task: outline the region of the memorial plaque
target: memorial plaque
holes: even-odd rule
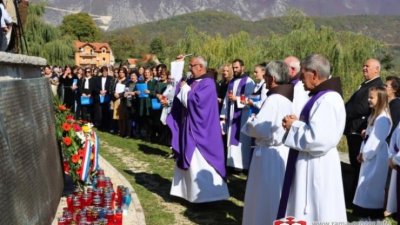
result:
[[[63,189],[63,179],[60,155],[55,134],[53,105],[48,81],[43,78],[35,78],[37,79],[13,80],[0,82],[0,171],[1,175],[0,188],[0,224],[18,225],[50,224],[57,208]]]

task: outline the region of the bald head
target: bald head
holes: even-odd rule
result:
[[[300,62],[298,58],[294,56],[290,56],[284,59],[285,64],[289,67],[289,75],[291,78],[295,76],[299,73],[300,69]]]
[[[379,60],[373,58],[369,58],[371,59],[366,60],[363,66],[363,75],[365,80],[371,80],[379,76],[381,67]]]

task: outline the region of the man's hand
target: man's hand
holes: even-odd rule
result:
[[[234,95],[228,95],[228,100],[232,102],[235,102],[237,99],[238,98]]]
[[[184,54],[181,54],[177,56],[176,59],[178,61],[183,61],[185,57]]]
[[[289,115],[288,115],[283,118],[282,122],[282,126],[287,130],[289,130],[291,127],[294,121],[298,120],[297,116],[293,114]]]
[[[357,155],[357,160],[359,163],[363,163],[364,159],[363,161],[363,154],[361,153],[359,153],[358,157]]]
[[[187,85],[187,82],[186,81],[182,81],[181,80],[180,85],[181,89],[184,85]]]

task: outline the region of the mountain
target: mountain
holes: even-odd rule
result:
[[[291,31],[292,28],[285,22],[286,17],[272,17],[257,21],[250,21],[241,19],[240,17],[232,14],[208,10],[204,11],[185,14],[162,20],[137,25],[127,28],[106,32],[106,35],[127,36],[134,35],[136,40],[140,43],[147,45],[154,37],[162,37],[168,43],[173,43],[185,34],[185,28],[189,26],[194,26],[198,30],[213,35],[218,33],[225,36],[239,32],[244,31],[255,37],[269,35],[273,33],[280,34],[284,34]],[[310,17],[317,27],[328,26],[338,31],[350,31],[368,36],[384,42],[390,45],[400,46],[400,36],[398,35],[400,24],[400,16],[380,16],[376,15],[364,16],[357,16],[317,17]]]
[[[268,17],[272,17],[284,15],[287,10],[291,8],[299,9],[311,16],[324,16],[357,15],[400,15],[400,5],[397,0],[307,0],[199,0],[67,0],[47,0],[47,6],[45,16],[45,20],[53,24],[57,24],[61,23],[63,16],[71,13],[84,12],[88,12],[102,29],[107,30],[112,30],[167,18],[188,13],[211,9],[216,11],[232,13],[245,20],[254,21],[260,20]],[[30,0],[34,3],[40,2],[44,0]]]

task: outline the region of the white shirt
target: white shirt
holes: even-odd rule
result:
[[[6,9],[5,9],[3,4],[0,4],[0,8],[2,12],[1,23],[1,28],[3,28],[7,26],[7,24],[8,24],[12,23],[12,19],[10,15],[9,14]]]
[[[103,87],[100,89],[105,90],[105,85],[107,77],[106,79],[106,77],[102,77],[101,83],[101,87]]]
[[[85,81],[84,89],[89,89],[89,79],[91,78],[85,78],[84,77]]]

